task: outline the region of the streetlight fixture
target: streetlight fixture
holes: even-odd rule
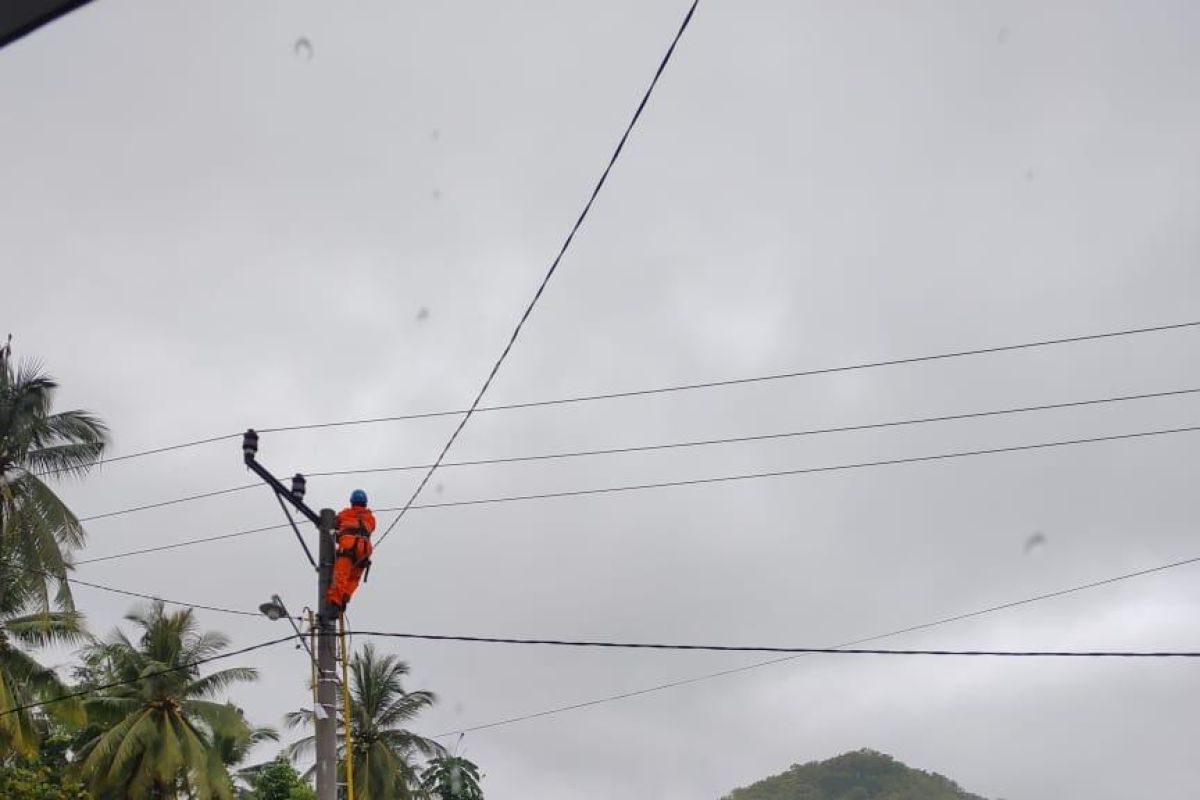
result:
[[[278,594],[273,594],[269,602],[260,604],[259,609],[262,614],[272,621],[286,618],[293,628],[300,643],[308,653],[315,664],[316,658],[295,620],[288,612],[282,600]]]
[[[286,608],[283,605],[278,595],[273,595],[270,602],[260,604],[259,609],[268,619],[275,621],[288,616]]]

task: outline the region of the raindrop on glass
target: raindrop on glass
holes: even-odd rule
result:
[[[1039,548],[1043,547],[1047,544],[1048,540],[1047,536],[1041,531],[1036,531],[1025,540],[1024,550],[1026,554],[1030,553]]]

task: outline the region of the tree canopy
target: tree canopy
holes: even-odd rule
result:
[[[886,754],[866,749],[839,755],[826,761],[793,765],[785,772],[731,792],[724,800],[985,800],[979,796],[969,793],[944,776],[908,767]]]

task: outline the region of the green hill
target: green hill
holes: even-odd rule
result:
[[[944,776],[911,768],[885,754],[865,749],[835,757],[825,761],[794,765],[783,773],[733,791],[723,800],[985,800],[979,796],[968,793]]]

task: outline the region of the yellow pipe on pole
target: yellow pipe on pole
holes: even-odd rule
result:
[[[309,652],[315,652],[316,643],[315,632],[316,629],[314,615],[312,609],[307,609],[309,628],[310,645]],[[315,716],[317,703],[317,670],[316,661],[310,658],[311,665],[312,669],[311,674],[311,687],[313,694],[313,707]]]
[[[355,793],[353,773],[353,749],[352,728],[351,697],[348,668],[350,657],[346,647],[344,616],[339,615],[339,635],[342,660],[343,720],[345,735],[345,766],[347,790],[347,800],[355,800]]]

